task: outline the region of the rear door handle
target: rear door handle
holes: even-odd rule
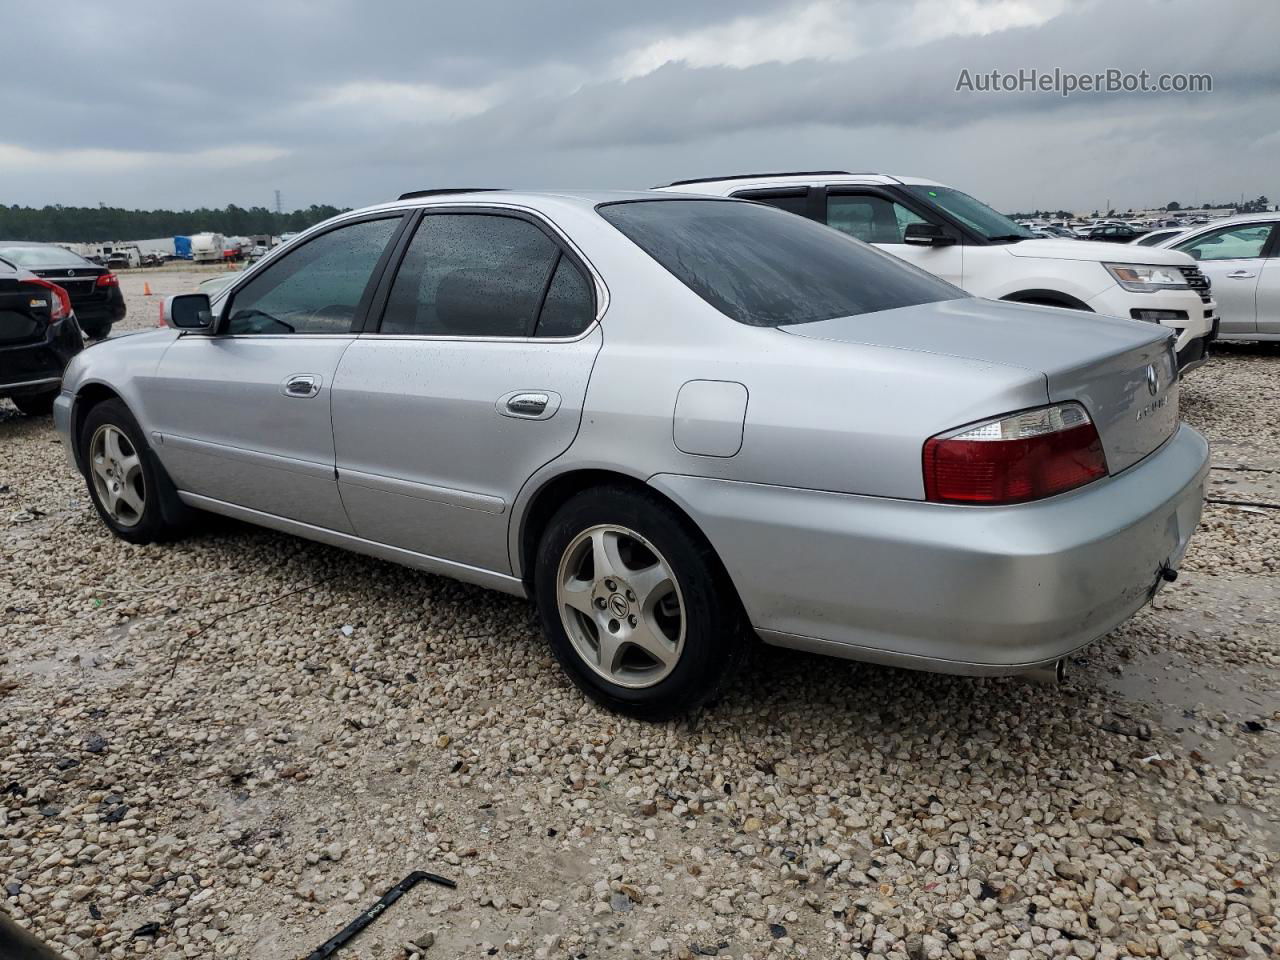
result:
[[[1246,270],[1241,269],[1225,274],[1229,278],[1252,278],[1256,276],[1256,273]]]
[[[316,396],[320,391],[323,379],[318,375],[310,374],[296,374],[285,379],[280,390],[284,396],[294,398],[308,398]]]
[[[496,406],[498,412],[504,416],[522,419],[545,420],[552,416],[559,408],[561,401],[560,395],[552,391],[514,391],[499,398]]]

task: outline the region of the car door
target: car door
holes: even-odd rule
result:
[[[1213,296],[1217,303],[1220,320],[1220,332],[1239,336],[1256,333],[1258,329],[1258,299],[1259,281],[1265,262],[1263,255],[1268,248],[1274,224],[1250,222],[1230,225],[1203,232],[1173,245],[1173,249],[1188,253],[1198,261],[1203,272],[1210,278]]]
[[[824,211],[826,224],[865,242],[870,243],[957,286],[964,287],[964,246],[952,227],[907,206],[883,192],[872,189],[830,187],[827,192]],[[958,238],[956,243],[936,246],[907,244],[902,241],[906,225],[919,222],[935,223]]]
[[[198,496],[329,529],[351,531],[336,485],[330,397],[339,359],[354,340],[404,215],[397,213],[341,224],[307,240],[245,279],[225,302],[214,335],[181,335],[163,355],[147,394],[158,453],[178,488]]]
[[[1258,285],[1255,298],[1257,313],[1257,333],[1275,337],[1280,335],[1280,223],[1273,224],[1267,254],[1261,261]]]
[[[511,570],[507,541],[510,508],[524,483],[537,469],[566,450],[576,436],[589,375],[602,338],[596,315],[598,287],[591,271],[551,225],[533,216],[497,208],[441,207],[424,211],[394,275],[385,282],[384,306],[377,331],[363,334],[342,357],[334,384],[333,413],[339,490],[357,536],[463,566],[506,574]]]

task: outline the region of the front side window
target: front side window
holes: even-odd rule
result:
[[[385,334],[434,336],[525,337],[533,335],[540,308],[560,259],[560,248],[543,231],[528,221],[502,215],[465,213],[425,215],[407,250],[392,287],[380,329]],[[561,298],[565,279],[557,292],[557,303]]]
[[[351,332],[360,305],[377,264],[400,222],[400,216],[349,224],[320,235],[274,261],[234,294],[224,333],[238,335],[289,334],[331,334]]]
[[[827,221],[828,225],[867,243],[903,244],[903,235],[907,224],[926,222],[923,218],[901,204],[873,194],[830,194],[827,199]]]
[[[1200,261],[1261,258],[1273,229],[1274,224],[1249,223],[1232,226],[1210,232],[1175,245],[1174,249],[1186,252]]]
[[[966,297],[965,292],[903,261],[809,220],[762,205],[726,200],[673,199],[617,202],[598,206],[599,214],[705,301],[735,321],[754,326],[784,326]]]

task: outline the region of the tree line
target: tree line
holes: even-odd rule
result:
[[[1266,195],[1261,195],[1254,199],[1242,202],[1238,200],[1219,203],[1204,203],[1193,206],[1181,204],[1177,201],[1171,201],[1162,208],[1167,212],[1174,213],[1185,210],[1198,209],[1231,209],[1240,214],[1269,212],[1272,202]],[[1050,211],[1046,210],[1036,210],[1029,213],[1018,212],[1007,215],[1014,219],[1041,218],[1068,220],[1075,218],[1076,214],[1065,210]],[[1132,216],[1135,212],[1133,208],[1123,211],[1113,208],[1103,214],[1096,210],[1090,215],[1095,218],[1102,216],[1112,217],[1121,216]]]
[[[0,204],[0,239],[54,242],[92,242],[136,240],[210,232],[232,236],[269,235],[300,231],[344,211],[331,205],[312,205],[304,209],[279,213],[264,207],[243,208],[233,205],[220,209],[202,208],[191,210],[131,210],[106,206],[82,207],[55,205],[38,208]]]

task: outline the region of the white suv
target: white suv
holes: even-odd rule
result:
[[[656,188],[674,192],[742,198],[767,203],[829,225],[931,272],[977,296],[1077,309],[1163,324],[1176,332],[1179,365],[1184,372],[1205,362],[1207,343],[1216,336],[1216,315],[1209,282],[1192,257],[1172,250],[1077,240],[1036,238],[1029,230],[959,190],[921,178],[821,171],[799,173],[751,175],[678,181]]]

